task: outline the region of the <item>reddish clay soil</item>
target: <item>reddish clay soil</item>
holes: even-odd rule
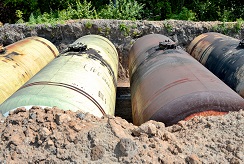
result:
[[[107,116],[99,118],[87,113],[67,111],[60,110],[56,107],[43,109],[34,105],[29,111],[24,108],[19,108],[13,112],[6,118],[0,116],[0,163],[100,163],[164,163],[189,163],[193,164],[208,163],[224,163],[239,164],[244,163],[244,111],[234,112],[222,116],[194,117],[187,121],[181,121],[175,125],[167,127],[162,123],[153,121],[146,122],[140,126],[136,126],[119,117]]]

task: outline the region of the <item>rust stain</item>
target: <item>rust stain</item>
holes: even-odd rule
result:
[[[6,52],[6,48],[2,45],[4,44],[0,44],[0,54],[4,54]]]
[[[22,55],[19,53],[14,51],[10,53],[9,53],[4,56],[5,58],[5,59],[13,61],[15,59],[12,59],[16,56]]]
[[[196,116],[201,116],[205,117],[210,116],[218,116],[227,114],[229,112],[223,112],[211,110],[207,110],[209,111],[205,111],[192,114],[185,118],[184,120],[188,121],[189,120]]]

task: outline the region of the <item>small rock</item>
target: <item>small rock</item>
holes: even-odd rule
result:
[[[35,109],[33,110],[39,109],[43,109],[39,106],[32,106],[31,110],[32,109]]]
[[[244,160],[244,153],[240,151],[239,150],[236,154],[236,158],[237,157],[240,159]]]
[[[44,113],[39,113],[41,112],[37,113],[36,121],[39,123],[44,123],[45,122],[44,117],[45,117]]]
[[[19,135],[15,134],[17,135],[12,135],[9,140],[10,145],[11,144],[14,144],[16,146],[21,144],[22,142],[22,140]]]
[[[132,132],[135,136],[139,136],[144,133],[148,134],[150,136],[155,136],[155,135],[157,132],[157,128],[152,122],[154,121],[149,121],[132,130]]]
[[[3,123],[6,118],[1,114],[3,113],[0,113],[0,122]]]
[[[14,110],[13,114],[18,114],[20,112],[26,112],[26,108],[24,107],[20,107],[18,108],[15,110]]]
[[[44,110],[47,114],[52,108],[48,107],[45,107]]]
[[[239,114],[235,117],[239,120],[240,120],[244,117],[240,114]]]
[[[171,164],[175,162],[168,156],[165,156],[163,155],[158,157],[158,162],[162,164]]]
[[[54,121],[54,118],[52,114],[46,114],[45,119],[47,122],[51,122]]]
[[[213,124],[209,122],[206,122],[208,123],[204,126],[207,128],[210,128],[210,130],[213,126]]]
[[[76,132],[78,132],[82,130],[82,128],[86,125],[80,125],[76,124],[73,128]]]
[[[170,141],[177,142],[177,139],[174,134],[173,134],[169,132],[165,131],[165,132],[163,136],[166,141]]]
[[[184,127],[186,123],[186,121],[182,120],[177,123],[177,124],[182,127]]]
[[[44,127],[40,129],[40,132],[39,132],[42,137],[46,138],[53,133],[50,131],[45,127]]]
[[[11,153],[11,159],[14,160],[16,159],[17,155],[17,153],[15,151]]]
[[[35,119],[36,118],[36,114],[34,113],[30,113],[29,116],[30,119]]]
[[[230,152],[232,152],[236,149],[235,148],[232,144],[227,144],[227,145],[226,149]]]
[[[149,124],[148,127],[148,134],[150,134],[155,135],[157,131],[157,129],[155,125],[153,124]]]
[[[171,126],[170,132],[176,132],[181,130],[182,128],[182,126],[180,125],[174,124],[176,125]]]
[[[92,159],[94,161],[102,158],[105,152],[105,148],[104,150],[103,146],[98,145],[94,147],[93,147],[91,151],[91,155],[90,153],[91,157],[91,161]]]
[[[111,118],[108,119],[111,129],[116,136],[120,138],[127,138],[132,137],[124,132],[124,128],[122,128],[120,124],[116,123],[115,119],[109,119]]]
[[[76,140],[76,133],[72,132],[69,132],[69,136],[68,134],[69,138],[68,136],[68,141],[73,142]]]
[[[42,140],[38,140],[37,144],[38,143],[40,145],[44,142]]]
[[[50,127],[52,130],[56,129],[57,125],[55,122],[50,122]]]
[[[201,163],[197,155],[195,154],[193,154],[191,155],[187,157],[186,156],[186,161],[190,163],[191,164],[201,164]]]
[[[12,110],[8,112],[10,113],[9,114],[10,116],[14,114],[14,111]]]
[[[233,157],[230,161],[230,164],[240,164],[240,162],[237,158]]]
[[[71,121],[70,120],[69,125],[71,128],[75,126],[76,124],[76,122],[75,121]]]
[[[156,148],[156,145],[154,144],[150,144],[149,147],[154,148]]]
[[[136,152],[137,150],[137,146],[135,142],[128,138],[122,138],[119,143],[119,147],[123,155],[127,156],[131,155],[129,156],[133,156]]]
[[[65,114],[59,114],[61,113],[55,115],[55,119],[57,124],[60,125],[65,122],[69,122],[71,119],[69,115]]]
[[[52,147],[50,146],[54,146],[54,143],[50,138],[47,142],[47,146]]]
[[[177,148],[173,145],[169,145],[168,148],[168,149],[172,154],[177,155],[179,154],[177,153],[179,153]]]
[[[82,119],[80,120],[84,119],[85,115],[84,113],[78,113],[77,112],[76,117]]]

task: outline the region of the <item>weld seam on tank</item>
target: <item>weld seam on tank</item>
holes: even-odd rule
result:
[[[96,105],[103,115],[105,115],[106,114],[104,110],[100,105],[93,97],[83,90],[80,89],[71,85],[63,83],[52,82],[48,81],[50,82],[46,81],[40,81],[38,82],[30,83],[21,87],[19,90],[21,90],[21,89],[37,85],[49,85],[63,87],[73,90],[83,95],[93,102]]]
[[[203,38],[202,38],[198,41],[197,42],[193,47],[191,51],[192,52],[188,52],[189,54],[193,54],[192,53],[199,43],[203,40],[205,39]]]
[[[35,40],[39,42],[40,42],[48,47],[52,52],[55,58],[56,57],[57,57],[56,53],[54,51],[49,45],[42,41],[36,38],[33,38],[33,40]]]

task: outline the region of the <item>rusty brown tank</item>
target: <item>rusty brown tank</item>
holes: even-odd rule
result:
[[[218,77],[230,87],[243,97],[244,97],[244,40],[240,40],[218,33],[213,32],[209,32],[201,35],[195,38],[190,44],[187,48],[187,52],[191,55],[201,63]]]
[[[223,114],[229,111],[236,111],[242,109],[244,106],[244,101],[241,97],[192,57],[183,50],[175,47],[174,42],[164,35],[156,34],[150,34],[138,39],[132,47],[129,54],[129,68],[132,104],[132,114],[134,124],[139,125],[149,120],[154,120],[163,122],[167,125],[171,125],[181,120],[190,118],[196,115],[208,115]]]

